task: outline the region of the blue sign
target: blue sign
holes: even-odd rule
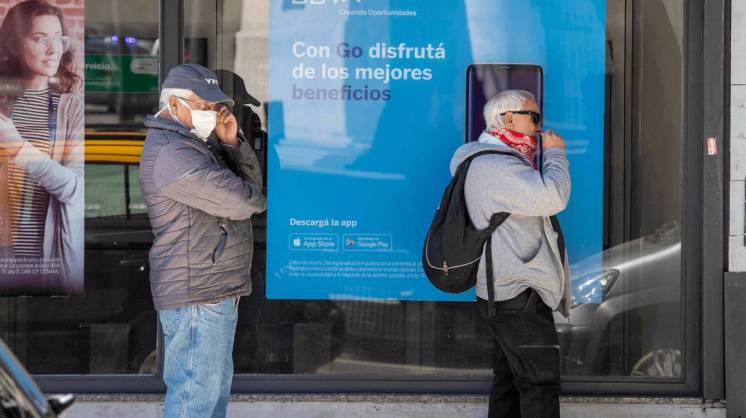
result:
[[[428,0],[273,0],[270,13],[268,214],[267,239],[267,298],[288,299],[474,300],[474,291],[451,295],[437,290],[426,280],[420,263],[423,240],[443,190],[450,178],[448,167],[454,151],[465,141],[466,70],[473,63],[531,64],[541,66],[544,75],[543,106],[546,127],[558,131],[567,141],[573,185],[569,207],[560,215],[572,264],[598,254],[602,251],[602,233],[605,42],[605,0],[532,0],[474,0],[439,2]]]

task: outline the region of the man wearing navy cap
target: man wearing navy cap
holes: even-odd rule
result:
[[[261,171],[255,154],[239,130],[236,119],[229,110],[232,100],[219,89],[217,77],[209,69],[195,64],[184,64],[172,68],[163,84],[160,98],[161,110],[155,115],[146,119],[145,125],[149,128],[140,163],[140,182],[154,235],[149,257],[151,290],[164,336],[165,354],[164,381],[167,386],[164,417],[225,417],[233,374],[232,354],[239,298],[252,292],[250,275],[253,245],[251,215],[266,210],[266,201],[262,193]]]

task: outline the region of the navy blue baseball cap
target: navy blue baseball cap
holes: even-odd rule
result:
[[[234,104],[233,100],[220,89],[217,76],[207,68],[197,64],[182,64],[171,68],[161,88],[166,88],[187,89],[192,91],[201,98],[209,102],[218,103],[225,103]]]

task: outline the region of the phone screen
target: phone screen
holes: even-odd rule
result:
[[[467,72],[466,107],[466,142],[475,141],[486,127],[483,115],[483,108],[487,101],[502,91],[512,89],[526,90],[532,93],[536,98],[538,107],[543,112],[543,71],[540,66],[528,64],[473,64],[468,67]]]

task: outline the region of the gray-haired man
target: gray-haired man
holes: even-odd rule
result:
[[[236,120],[226,106],[233,101],[219,89],[217,77],[209,69],[193,64],[185,64],[173,68],[164,82],[161,97],[162,110],[145,122],[149,129],[140,164],[140,182],[154,235],[153,245],[150,251],[150,272],[151,290],[165,338],[164,382],[167,386],[164,416],[169,417],[225,417],[233,372],[232,351],[237,319],[238,298],[251,292],[250,272],[253,246],[251,216],[266,209],[266,201],[261,192],[261,172],[254,152],[238,130]],[[218,148],[224,149],[230,157],[230,164],[222,158]]]
[[[570,193],[570,177],[562,138],[551,132],[542,133],[543,153],[542,162],[537,161],[538,145],[534,136],[540,132],[541,114],[533,95],[525,91],[509,90],[500,93],[485,104],[484,115],[487,128],[477,141],[463,145],[456,152],[451,163],[452,174],[461,162],[475,153],[487,150],[507,151],[513,155],[488,154],[474,158],[467,174],[464,191],[470,219],[477,228],[486,228],[493,213],[506,212],[511,214],[492,236],[492,254],[484,254],[478,271],[477,292],[479,309],[488,321],[493,337],[495,350],[494,377],[489,412],[489,417],[559,417],[559,393],[560,385],[559,350],[552,312],[557,309],[567,315],[570,300],[569,274],[561,257],[557,237],[549,218],[566,208]],[[489,319],[487,304],[488,292],[485,270],[485,257],[492,257],[496,315]]]

